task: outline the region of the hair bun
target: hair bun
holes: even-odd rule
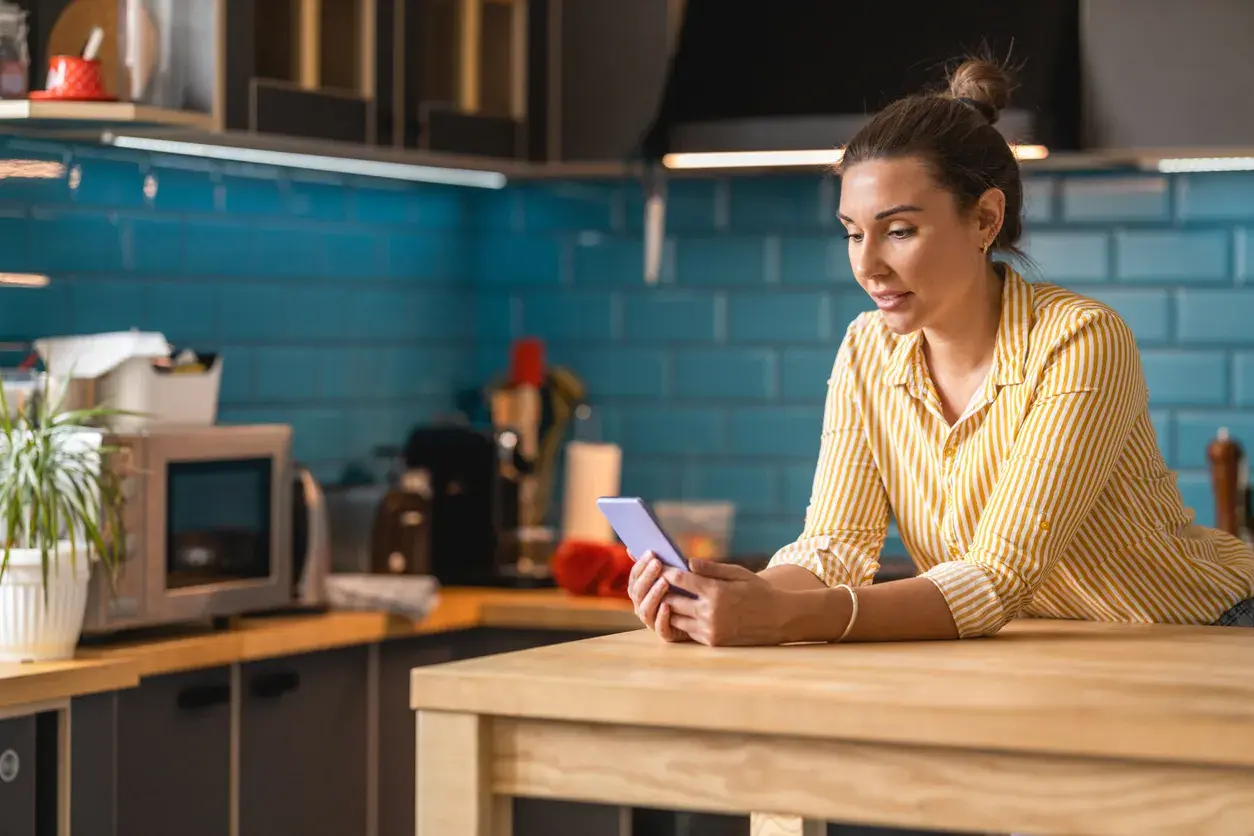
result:
[[[1008,105],[1013,84],[1009,71],[993,61],[984,59],[967,59],[960,64],[949,78],[949,96],[956,100],[966,100],[987,118],[990,124],[996,123],[1000,111]]]

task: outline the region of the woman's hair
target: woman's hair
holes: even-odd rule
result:
[[[1023,256],[1017,245],[1022,233],[1022,186],[1018,162],[1003,135],[993,127],[1002,109],[1008,104],[1012,87],[1010,71],[989,59],[967,59],[951,74],[946,91],[918,94],[897,100],[875,115],[846,146],[839,169],[847,169],[860,161],[917,156],[924,160],[938,183],[955,196],[960,211],[968,211],[988,188],[1000,188],[1006,197],[1004,222],[991,247]]]

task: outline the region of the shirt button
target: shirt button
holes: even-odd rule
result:
[[[953,544],[949,544],[948,549],[949,555],[954,558],[957,558],[961,556],[961,551],[957,546]]]
[[[1050,528],[1050,524],[1047,518],[1041,518],[1038,522],[1038,530],[1042,533],[1048,532]]]
[[[956,447],[952,444],[945,446],[943,453],[945,459],[951,459],[955,455],[956,451]]]

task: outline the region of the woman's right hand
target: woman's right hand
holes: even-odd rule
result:
[[[670,642],[685,641],[689,639],[686,633],[673,627],[670,622],[671,608],[665,599],[670,591],[669,583],[662,576],[662,563],[650,552],[635,561],[628,578],[628,594],[633,603],[635,613],[646,626],[664,640]]]

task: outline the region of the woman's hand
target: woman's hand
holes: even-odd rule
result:
[[[695,599],[675,594],[666,595],[663,605],[671,608],[670,624],[694,640],[707,646],[756,645],[783,644],[788,592],[777,588],[764,578],[740,565],[703,560],[691,560],[688,573],[669,568],[662,569],[662,581],[696,594]]]
[[[670,590],[670,584],[662,575],[662,564],[651,552],[635,562],[629,574],[627,590],[636,614],[647,627],[655,632],[665,641],[674,642],[689,640],[688,635],[672,626],[672,607],[666,599]]]

